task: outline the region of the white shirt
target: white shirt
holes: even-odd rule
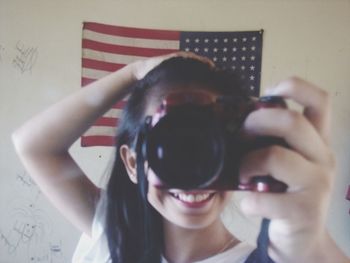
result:
[[[103,228],[104,221],[107,202],[106,192],[101,189],[101,196],[96,208],[96,210],[93,221],[91,238],[86,233],[82,234],[72,259],[72,263],[111,263],[106,235],[104,233],[104,226]],[[254,247],[246,242],[242,242],[232,248],[221,253],[201,261],[197,261],[194,263],[243,263],[249,255],[254,249]],[[165,258],[162,258],[162,263],[168,263]]]
[[[200,261],[196,261],[192,263],[244,263],[247,258],[252,251],[255,250],[253,246],[245,242],[242,242],[232,248],[225,251],[221,253]],[[161,262],[164,263],[168,263],[164,257]]]
[[[82,234],[72,258],[72,263],[107,263],[111,262],[110,257],[107,238],[104,232],[105,213],[107,204],[107,198],[106,191],[101,189],[100,198],[96,207],[96,210],[93,221],[91,237],[84,233]]]

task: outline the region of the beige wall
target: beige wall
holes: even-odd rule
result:
[[[81,28],[83,21],[101,22],[119,25],[167,29],[190,30],[217,30],[224,31],[264,29],[262,80],[262,87],[268,86],[290,75],[298,75],[320,85],[330,92],[334,100],[333,143],[338,159],[339,172],[329,214],[329,227],[332,234],[350,257],[350,216],[348,212],[350,205],[344,198],[347,186],[350,182],[350,138],[348,134],[350,127],[350,88],[350,0],[265,0],[223,0],[219,1],[201,0],[139,0],[105,0],[101,1],[83,0],[70,1],[24,0],[0,0],[0,115],[1,119],[0,140],[0,211],[0,262],[30,262],[31,257],[42,258],[44,262],[68,262],[80,234],[63,218],[49,204],[26,174],[15,154],[9,138],[11,131],[26,119],[50,104],[79,88],[80,80]],[[72,153],[86,172],[98,184],[104,173],[113,150],[101,148],[82,149],[76,144],[72,149]],[[30,71],[22,72],[12,63],[18,52],[15,48],[22,45],[36,48],[38,56],[35,64]],[[20,239],[14,229],[20,226],[37,226],[37,231],[28,236],[28,240]],[[247,231],[239,231],[242,235],[253,241],[256,222],[246,226]],[[14,248],[6,245],[5,235],[11,242],[20,241],[19,245]],[[232,229],[245,218],[230,223]],[[60,249],[62,252],[53,252],[53,248]]]

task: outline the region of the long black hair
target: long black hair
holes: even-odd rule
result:
[[[193,86],[211,89],[225,95],[246,96],[245,88],[235,74],[220,70],[198,60],[189,58],[175,57],[163,62],[152,70],[141,80],[135,83],[118,125],[116,150],[116,154],[113,169],[107,187],[107,206],[105,228],[112,263],[132,263],[145,262],[160,263],[163,246],[163,240],[162,217],[149,203],[147,199],[148,183],[144,175],[140,170],[143,165],[137,165],[138,183],[135,184],[130,180],[119,152],[122,145],[126,144],[136,152],[138,134],[144,123],[146,109],[150,102],[159,103],[167,92],[180,86],[184,87]]]

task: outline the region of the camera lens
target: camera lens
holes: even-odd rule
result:
[[[193,189],[203,187],[213,182],[218,176],[222,170],[225,148],[221,126],[210,107],[194,105],[182,105],[180,108],[174,109],[159,121],[151,130],[147,137],[146,144],[146,152],[149,165],[162,182],[169,188],[188,189]]]

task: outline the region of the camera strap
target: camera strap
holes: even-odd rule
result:
[[[274,261],[269,257],[268,253],[269,239],[268,232],[270,221],[269,219],[264,218],[262,221],[259,235],[257,241],[257,247],[249,256],[245,262],[246,263],[274,263]]]

